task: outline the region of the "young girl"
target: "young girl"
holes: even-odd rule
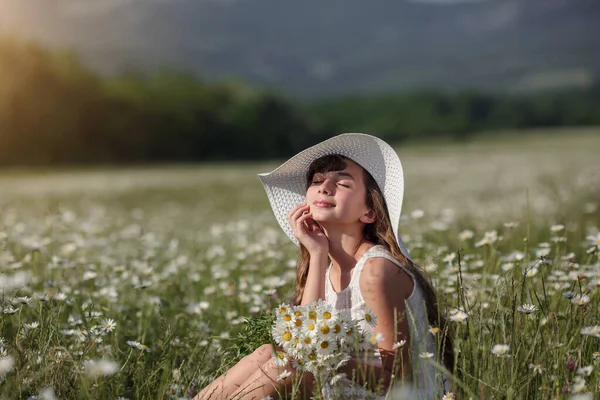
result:
[[[339,309],[350,309],[353,318],[359,321],[369,309],[377,317],[374,328],[363,320],[360,327],[370,335],[380,338],[375,354],[357,353],[341,371],[346,373],[344,398],[370,398],[383,397],[391,386],[403,382],[413,387],[411,398],[439,399],[447,393],[448,385],[436,362],[452,371],[454,356],[444,320],[439,312],[435,293],[430,283],[410,258],[398,231],[403,195],[403,177],[402,166],[396,153],[387,143],[373,136],[362,134],[341,134],[301,152],[270,173],[259,175],[279,224],[292,241],[301,247],[297,273],[295,304],[302,305],[321,299]],[[260,347],[202,390],[195,399],[257,399],[273,397],[290,391],[292,383],[301,379],[301,397],[311,398],[313,386],[312,375],[308,373],[298,376],[291,366],[279,367],[272,357],[273,348],[268,344]],[[440,328],[437,340],[429,330],[430,326]],[[283,380],[281,373],[286,370],[293,373]]]

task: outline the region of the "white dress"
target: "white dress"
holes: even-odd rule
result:
[[[330,278],[331,263],[326,271],[325,294],[325,301],[337,309],[351,309],[352,319],[363,319],[364,313],[367,308],[359,287],[359,279],[365,263],[369,258],[380,257],[386,258],[400,267],[412,278],[414,285],[413,291],[406,301],[406,312],[409,327],[411,364],[413,371],[412,390],[409,395],[409,399],[440,399],[444,394],[446,385],[444,376],[436,370],[429,360],[423,359],[419,355],[425,352],[436,354],[434,337],[429,331],[429,325],[427,317],[424,298],[422,292],[412,274],[382,246],[374,246],[363,254],[356,264],[352,273],[350,284],[339,292],[335,292],[332,286]],[[344,397],[369,398],[390,398],[390,393],[385,397],[379,396],[348,380],[344,392]],[[373,329],[365,320],[360,322],[362,329],[369,334],[373,334]],[[373,358],[373,363],[381,365],[381,356],[376,352]]]

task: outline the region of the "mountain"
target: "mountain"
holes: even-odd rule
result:
[[[600,78],[600,0],[309,0],[297,1],[271,0],[0,0],[0,32],[9,32],[33,39],[53,48],[72,48],[93,69],[109,74],[132,68],[150,71],[163,66],[190,71],[208,80],[235,77],[263,87],[276,88],[297,97],[320,97],[351,93],[377,93],[423,87],[451,90],[465,88],[507,91],[524,91],[560,87],[584,87]]]

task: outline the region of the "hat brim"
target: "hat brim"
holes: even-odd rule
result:
[[[346,157],[354,161],[371,174],[381,190],[386,202],[391,223],[400,249],[405,256],[410,257],[399,233],[399,224],[403,199],[404,187],[403,168],[397,153],[384,141],[374,136],[360,133],[346,133],[331,138],[302,151],[288,160],[271,172],[258,174],[264,187],[276,218],[279,224],[288,237],[299,247],[299,244],[288,221],[288,215],[294,207],[305,202],[306,198],[306,186],[305,177],[309,167],[313,161],[321,157],[334,154]]]

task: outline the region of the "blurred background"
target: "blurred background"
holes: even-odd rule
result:
[[[600,125],[600,2],[596,0],[335,0],[321,1],[237,0],[0,0],[0,165],[9,166],[195,162],[200,161],[277,159],[287,157],[307,146],[344,131],[371,132],[395,144],[465,142],[484,137],[498,137],[511,131],[526,136],[531,128],[562,128],[560,135],[569,135],[575,127]]]

